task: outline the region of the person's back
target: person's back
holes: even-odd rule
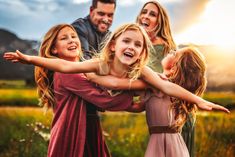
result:
[[[150,134],[150,136],[146,152],[145,153],[145,157],[153,157],[157,156],[162,157],[189,157],[189,153],[182,137],[179,130],[175,130],[170,128],[175,124],[174,116],[175,118],[175,114],[174,112],[171,108],[171,101],[170,97],[160,92],[158,93],[157,93],[150,92],[146,94],[150,97],[146,103],[145,109],[146,111],[146,118]]]
[[[161,93],[155,93],[149,93],[149,99],[146,104],[146,115],[150,134],[151,134],[149,142],[146,153],[146,157],[152,157],[158,155],[162,157],[189,157],[189,152],[182,136],[180,133],[184,124],[187,120],[189,114],[194,114],[196,109],[195,104],[188,103],[179,99],[173,98]],[[168,78],[171,81],[198,95],[202,94],[205,89],[206,85],[205,70],[205,60],[197,50],[192,48],[184,48],[177,51],[171,51],[162,61],[162,65],[164,73]],[[193,80],[197,80],[196,82]]]

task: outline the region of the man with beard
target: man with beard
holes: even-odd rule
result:
[[[91,59],[94,54],[95,53],[99,52],[100,46],[102,42],[106,35],[110,33],[109,29],[112,23],[115,9],[116,5],[116,0],[92,0],[92,6],[91,4],[89,15],[83,18],[78,19],[72,23],[73,26],[76,30],[78,34],[81,43],[81,47],[83,52],[83,59]],[[111,156],[103,136],[102,133],[103,132],[101,127],[100,122],[99,116],[97,111],[97,107],[92,104],[87,102],[86,105],[86,135],[85,140],[84,151],[83,156],[88,157],[109,157]]]
[[[72,24],[76,30],[80,39],[83,52],[83,57],[86,59],[91,59],[94,54],[95,53],[99,52],[100,48],[100,45],[106,35],[110,33],[109,29],[112,24],[113,18],[114,13],[116,5],[116,0],[94,0],[92,1],[92,5],[90,8],[90,12],[88,16],[84,18],[80,18],[73,22]]]

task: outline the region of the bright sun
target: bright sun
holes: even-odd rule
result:
[[[235,22],[232,17],[235,16],[235,13],[234,8],[235,4],[234,0],[233,2],[226,3],[220,0],[214,0],[209,2],[205,10],[200,19],[200,21],[180,34],[176,35],[176,41],[179,43],[193,43],[206,45],[205,44],[215,45],[221,48],[222,49],[226,50],[226,52],[234,52],[235,54]],[[230,3],[234,3],[234,5],[232,4]]]

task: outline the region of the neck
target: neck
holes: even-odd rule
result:
[[[149,37],[149,38],[151,41],[152,43],[156,38],[156,37],[153,31],[148,31],[147,33]]]
[[[111,64],[110,74],[117,77],[122,78],[123,78],[127,77],[128,69],[129,71],[129,66],[123,64],[116,60],[115,61],[114,59],[113,64]]]

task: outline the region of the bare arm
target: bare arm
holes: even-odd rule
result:
[[[82,62],[76,62],[68,61],[61,59],[43,58],[45,57],[34,56],[26,55],[22,53],[17,50],[16,52],[8,52],[4,53],[4,58],[13,62],[13,63],[18,62],[20,62],[26,64],[34,64],[32,65],[43,67],[51,70],[60,72],[65,73],[74,73],[93,72],[97,72],[98,70],[99,60],[89,60]]]
[[[131,81],[130,79],[124,78],[118,78],[114,76],[110,75],[103,76],[97,75],[93,73],[87,73],[86,75],[88,79],[89,80],[107,88],[115,90],[127,90],[125,89],[137,90],[146,89],[148,85],[147,84],[147,83],[141,80],[135,80]]]
[[[213,103],[207,101],[198,96],[195,95],[188,91],[176,84],[172,83],[168,81],[162,80],[156,73],[146,66],[143,70],[142,73],[142,78],[147,82],[153,86],[155,88],[160,90],[168,95],[179,98],[186,101],[197,104],[198,107],[205,110],[212,110],[213,108],[216,109],[221,110],[225,112],[229,113],[229,110],[223,107],[224,106],[217,105]]]

